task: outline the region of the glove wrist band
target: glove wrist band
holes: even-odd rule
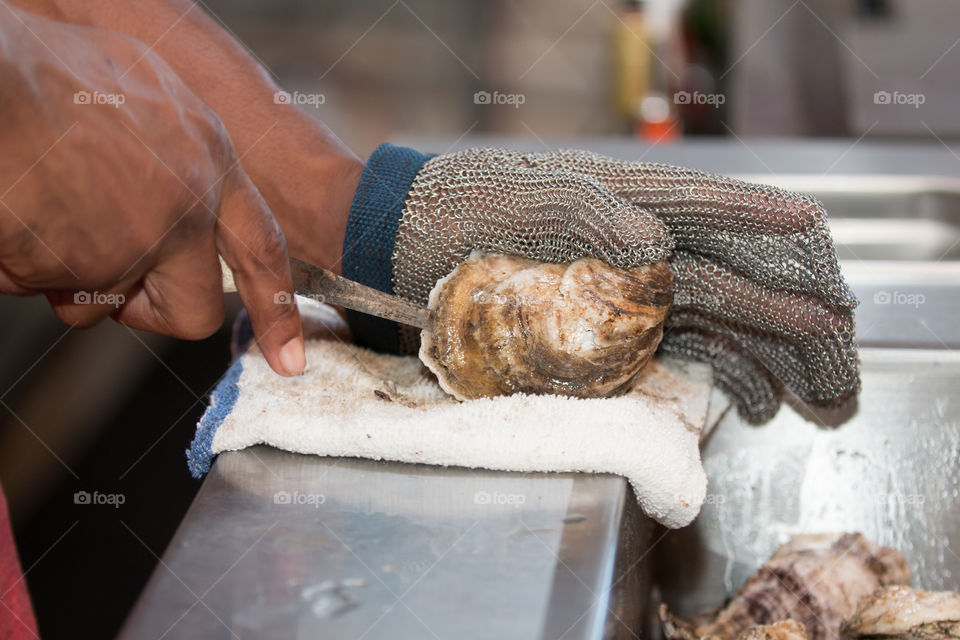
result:
[[[342,255],[343,276],[387,293],[394,294],[392,260],[397,231],[410,188],[421,168],[432,156],[408,148],[386,143],[376,149],[367,162],[352,203],[347,225]],[[348,310],[348,323],[356,343],[379,351],[394,353],[399,351],[398,325],[393,322]]]

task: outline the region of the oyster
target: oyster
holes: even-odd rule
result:
[[[800,623],[791,619],[786,619],[771,624],[754,626],[749,628],[739,636],[738,640],[808,640],[805,627]]]
[[[518,393],[547,393],[583,397],[606,397],[626,392],[656,350],[662,336],[662,326],[672,298],[673,272],[662,262],[622,271],[590,257],[565,265],[545,263],[503,255],[473,256],[436,284],[428,301],[436,316],[434,331],[422,333],[420,358],[437,377],[442,388],[460,400]]]
[[[734,640],[752,626],[769,624],[786,619],[796,620],[802,624],[811,640],[835,640],[840,637],[841,621],[853,614],[861,598],[883,586],[909,583],[909,569],[903,556],[896,550],[872,544],[861,533],[801,535],[795,536],[777,550],[766,564],[750,577],[726,606],[699,615],[687,622],[674,618],[663,605],[660,612],[665,634],[671,640],[697,640],[701,639]]]
[[[860,600],[855,614],[843,622],[840,633],[846,638],[900,638],[906,640],[935,640],[960,639],[960,593],[922,591],[903,586],[890,586],[878,590]]]

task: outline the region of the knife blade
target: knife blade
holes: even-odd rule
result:
[[[433,330],[435,316],[429,309],[335,274],[328,270],[291,257],[291,270],[295,294],[320,302],[342,307],[429,331]],[[221,257],[224,292],[236,291],[232,273]]]

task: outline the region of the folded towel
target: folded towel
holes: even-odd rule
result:
[[[577,471],[624,475],[631,483],[643,512],[670,528],[685,526],[696,516],[705,497],[706,481],[698,446],[710,403],[711,373],[709,366],[661,359],[652,360],[630,393],[616,398],[587,399],[525,394],[458,402],[443,392],[428,370],[415,358],[381,354],[346,343],[328,330],[328,339],[307,339],[307,372],[296,378],[282,378],[273,373],[255,347],[236,360],[216,388],[187,454],[190,471],[198,477],[207,471],[215,454],[263,443],[293,452],[524,472]],[[329,308],[300,305],[308,327],[318,325],[316,318],[330,313]]]

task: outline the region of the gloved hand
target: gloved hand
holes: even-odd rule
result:
[[[517,255],[544,261],[569,262],[588,255],[622,268],[668,259],[675,273],[675,297],[661,345],[663,352],[712,363],[718,384],[736,398],[741,414],[751,422],[762,422],[776,414],[785,386],[801,400],[817,406],[831,406],[847,399],[859,390],[859,363],[854,342],[854,297],[842,278],[822,205],[810,197],[690,170],[651,163],[626,163],[579,150],[532,154],[490,149],[475,149],[431,158],[410,149],[383,144],[370,158],[354,199],[343,249],[343,273],[348,277],[422,304],[436,281],[454,269],[473,249]],[[378,349],[412,352],[417,345],[414,334],[369,316],[349,315],[356,340]]]

